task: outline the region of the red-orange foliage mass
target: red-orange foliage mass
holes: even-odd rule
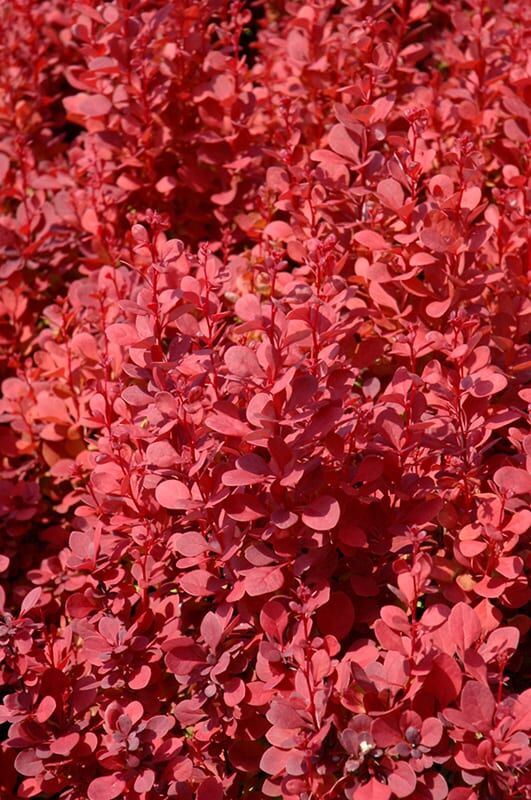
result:
[[[523,0],[190,0],[4,0],[0,4],[0,592],[0,797],[46,800],[261,800],[524,800],[529,797],[531,693],[525,686],[531,480],[528,238],[531,47],[529,5]]]

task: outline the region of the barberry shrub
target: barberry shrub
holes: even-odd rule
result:
[[[0,575],[0,797],[69,800],[260,800],[524,800],[529,797],[531,692],[525,684],[531,479],[528,235],[530,121],[529,8],[525,0],[199,0],[84,0],[6,0],[0,4],[0,372]]]

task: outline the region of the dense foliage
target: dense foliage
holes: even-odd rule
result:
[[[171,0],[4,0],[0,5],[0,368],[3,380],[0,404],[0,689],[0,796],[96,800],[228,800],[269,798],[287,800],[522,800],[531,796],[528,773],[531,690],[525,690],[531,476],[528,236],[530,9],[525,0],[262,0]]]

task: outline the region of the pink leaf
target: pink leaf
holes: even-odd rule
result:
[[[210,650],[214,651],[217,647],[222,637],[224,627],[219,616],[213,612],[208,612],[203,619],[200,626],[201,635]]]
[[[29,592],[25,597],[21,605],[21,617],[27,613],[37,605],[40,599],[42,592],[41,587],[36,587]]]
[[[482,630],[478,616],[472,608],[463,602],[458,602],[452,609],[448,621],[448,630],[451,642],[457,649],[461,656],[469,648],[480,638]]]
[[[265,477],[269,474],[269,468],[265,460],[255,454],[250,454],[240,457],[236,462],[237,469],[225,472],[222,477],[222,483],[227,486],[245,486],[264,482]]]
[[[262,369],[259,364],[255,353],[247,347],[241,346],[233,346],[226,351],[224,359],[230,374],[240,378],[255,377],[259,377],[264,374]]]
[[[427,221],[427,225],[420,234],[420,240],[424,246],[437,253],[455,252],[462,241],[458,227],[442,211],[435,211]]]
[[[138,386],[133,385],[126,388],[122,393],[123,398],[127,404],[136,407],[144,407],[152,402],[153,400],[152,396],[145,392]]]
[[[106,96],[99,94],[92,95],[82,92],[70,97],[66,97],[63,101],[65,107],[69,115],[85,117],[97,117],[106,115],[112,107],[112,103]]]
[[[491,632],[485,644],[480,647],[479,652],[487,664],[488,663],[498,657],[507,655],[514,652],[517,649],[520,637],[520,632],[515,626],[508,626],[499,628]]]
[[[467,722],[468,729],[484,733],[488,733],[492,725],[492,720],[496,706],[494,698],[489,688],[482,683],[475,681],[468,681],[464,686],[461,698],[461,707],[463,715]]]
[[[392,794],[391,790],[388,786],[381,783],[374,778],[370,778],[370,780],[365,784],[355,789],[352,795],[353,800],[390,800]]]
[[[426,309],[426,313],[431,317],[438,319],[446,314],[450,308],[452,304],[453,299],[450,294],[446,299],[433,301],[427,304]]]
[[[508,466],[498,469],[494,474],[494,480],[498,487],[504,491],[521,495],[531,493],[531,474],[524,469]]]
[[[50,746],[51,752],[58,755],[68,756],[80,741],[80,735],[77,733],[71,733],[59,737],[51,741]]]
[[[178,480],[173,479],[163,481],[157,485],[155,492],[155,496],[157,500],[163,508],[174,510],[180,510],[188,508],[190,504],[191,496],[189,489],[185,484]]]
[[[167,468],[175,465],[178,461],[178,455],[176,451],[170,443],[166,441],[159,441],[151,444],[147,447],[146,454],[146,461],[149,463],[161,468]]]
[[[146,688],[150,683],[152,672],[151,668],[146,664],[144,664],[135,669],[128,681],[128,685],[132,690],[137,691]]]
[[[15,767],[18,773],[27,777],[31,777],[39,775],[43,769],[43,764],[40,758],[36,757],[35,749],[31,748],[20,751],[15,760]]]
[[[293,235],[293,231],[290,225],[281,221],[275,221],[270,223],[265,227],[264,232],[266,234],[271,238],[277,240],[285,241]]]
[[[265,566],[263,567],[256,567],[252,570],[248,572],[245,578],[245,590],[248,595],[252,597],[275,592],[279,590],[284,584],[284,578],[280,567],[271,567]]]
[[[270,747],[263,755],[260,762],[260,769],[271,775],[278,775],[283,773],[285,769],[287,753],[286,752],[275,747]]]
[[[404,610],[396,606],[383,606],[380,611],[380,615],[383,621],[393,630],[401,632],[409,635],[410,633],[411,625]]]
[[[181,555],[188,557],[192,557],[200,555],[207,551],[207,543],[200,532],[188,531],[181,534],[175,534],[170,541],[172,548]]]
[[[56,708],[56,702],[51,695],[47,695],[42,699],[37,708],[35,712],[35,718],[38,722],[43,723],[49,719],[53,714]]]
[[[0,182],[4,182],[3,181],[9,170],[10,166],[10,161],[8,157],[4,153],[0,153]]]
[[[384,250],[387,248],[387,244],[384,238],[377,232],[368,230],[364,230],[354,234],[354,240],[369,250]]]
[[[336,153],[346,158],[355,163],[359,162],[360,149],[358,144],[350,133],[342,124],[335,124],[332,128],[329,134],[328,139],[330,148]]]
[[[199,569],[184,574],[179,580],[180,588],[187,594],[197,597],[205,597],[216,593],[222,587],[222,582],[205,570]]]
[[[223,693],[224,702],[232,708],[237,707],[243,700],[246,694],[246,685],[242,679],[237,677],[228,679],[224,682]]]
[[[302,520],[309,528],[319,531],[324,531],[333,529],[339,521],[340,517],[340,507],[338,501],[331,497],[326,495],[322,495],[305,508],[302,514]]]
[[[236,408],[227,403],[221,408],[208,415],[205,420],[205,425],[210,429],[223,435],[242,438],[250,434],[252,430],[248,424],[240,420],[238,412]]]
[[[156,182],[155,189],[162,194],[167,194],[174,190],[178,184],[178,182],[175,176],[167,175],[169,176],[164,176]]]
[[[394,210],[401,209],[404,204],[404,190],[398,181],[393,178],[381,180],[377,187],[377,193],[384,203],[384,204]]]
[[[249,321],[256,320],[261,318],[261,304],[259,298],[254,294],[248,293],[237,299],[234,308],[236,315],[245,321]]]
[[[116,775],[110,775],[94,779],[89,785],[88,790],[88,796],[89,800],[113,800],[121,794],[125,788],[126,783],[123,779]]]
[[[439,719],[431,717],[422,722],[421,733],[421,740],[423,745],[427,747],[435,747],[441,740],[443,733],[443,726]]]
[[[461,382],[462,388],[473,396],[478,398],[485,397],[489,397],[501,391],[507,386],[508,382],[504,375],[487,367],[463,378]]]
[[[273,699],[270,709],[266,713],[267,720],[276,727],[289,730],[293,730],[305,727],[306,723],[299,713],[290,705],[288,701],[282,698]]]
[[[154,771],[150,769],[143,769],[138,775],[134,783],[134,791],[138,793],[142,793],[149,792],[153,786],[155,781],[156,776]]]

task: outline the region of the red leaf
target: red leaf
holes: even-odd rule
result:
[[[213,612],[208,612],[203,619],[200,626],[200,632],[203,639],[211,651],[214,651],[217,647],[222,638],[224,627],[219,616]]]
[[[428,695],[437,699],[440,707],[444,707],[455,700],[458,696],[461,689],[462,681],[462,673],[455,660],[445,653],[442,653],[435,658],[429,674],[424,681],[424,690]]]
[[[215,777],[210,777],[201,783],[197,791],[197,800],[223,800],[224,796],[223,788],[220,782]]]
[[[396,606],[383,606],[380,611],[380,618],[393,630],[398,631],[410,635],[411,625],[404,610]]]
[[[205,663],[205,654],[200,646],[195,644],[194,640],[184,636],[167,654],[165,659],[168,669],[173,673],[177,675],[188,675],[197,667]]]
[[[355,614],[354,607],[350,598],[345,592],[341,591],[331,593],[329,601],[325,605],[318,609],[316,618],[318,626],[323,635],[331,634],[340,640],[349,634],[355,621]]]
[[[363,548],[367,546],[367,537],[365,531],[361,528],[355,525],[347,523],[341,525],[338,531],[338,537],[341,542],[349,547],[358,548]]]
[[[267,512],[266,508],[258,497],[246,493],[244,494],[234,494],[225,501],[224,508],[227,514],[231,519],[242,522],[247,522],[254,521],[262,517],[267,516]]]
[[[416,784],[416,776],[412,768],[406,762],[401,761],[396,764],[395,770],[388,776],[388,785],[397,798],[404,798],[408,797],[414,792]]]
[[[283,634],[288,624],[288,614],[283,604],[277,600],[271,599],[265,604],[260,613],[260,623],[265,633],[277,642],[282,642]]]

